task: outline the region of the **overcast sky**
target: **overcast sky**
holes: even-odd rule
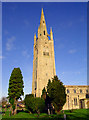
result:
[[[53,31],[54,39],[55,61],[56,69],[56,73],[61,81],[66,85],[86,85],[87,83],[87,3],[82,2],[80,3],[49,3],[30,3],[32,2],[26,3],[18,3],[14,2],[12,3],[3,3],[2,12],[2,22],[3,20],[2,27],[3,25],[2,32],[2,56],[0,56],[0,59],[2,59],[2,93],[3,96],[7,96],[8,92],[8,86],[9,80],[11,73],[14,68],[20,67],[20,68],[22,72],[24,83],[24,90],[25,94],[27,94],[31,93],[32,89],[32,81],[33,61],[33,53],[34,33],[38,34],[37,33],[38,27],[40,23],[41,9],[43,7],[46,22],[48,33],[50,33],[50,27],[52,27]]]

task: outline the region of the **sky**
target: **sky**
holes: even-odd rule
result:
[[[47,27],[48,33],[50,33],[50,27],[52,27],[53,33],[54,43],[55,59],[56,73],[59,78],[63,83],[65,85],[87,85],[87,3],[82,2],[78,3],[74,2],[71,3],[67,2],[50,3],[46,2],[40,3],[42,2],[34,3],[30,2],[26,3],[20,2],[15,2],[11,3],[5,2],[7,3],[2,3],[2,56],[0,56],[0,58],[2,61],[2,96],[7,96],[8,94],[9,80],[11,73],[14,68],[20,67],[20,68],[22,72],[24,84],[24,91],[25,95],[31,93],[32,89],[32,82],[33,60],[33,52],[34,36],[35,32],[37,36],[37,33],[38,27],[40,23],[41,9],[43,8],[44,13]]]

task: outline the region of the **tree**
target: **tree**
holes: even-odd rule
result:
[[[36,112],[34,110],[35,106],[34,95],[32,94],[28,94],[27,96],[26,94],[24,101],[26,108],[28,111],[34,113],[32,112]]]
[[[27,108],[27,110],[33,113],[36,112],[39,116],[40,112],[42,112],[44,110],[45,106],[45,102],[43,98],[38,98],[40,97],[36,98],[35,98],[33,94],[28,94],[30,95],[26,95],[24,100],[26,108]]]
[[[7,97],[2,97],[1,101],[2,107],[5,107],[7,102],[8,102]]]
[[[51,80],[49,78],[47,86],[47,93],[49,89],[49,87],[50,83],[51,85]]]
[[[23,78],[20,68],[14,68],[11,74],[9,81],[8,95],[9,101],[11,103],[12,107],[13,108],[12,113],[16,114],[17,110],[17,102],[20,97],[21,100],[21,95],[24,95],[23,89],[24,87],[23,83],[24,85],[23,80]]]
[[[48,97],[47,92],[45,88],[45,86],[42,91],[41,99],[42,97],[45,101],[45,110],[44,111],[49,114],[48,112],[51,104],[49,96]],[[49,80],[48,84],[49,86],[49,82],[52,82]]]
[[[54,76],[54,79],[53,77],[52,82],[49,82],[51,83],[47,85],[47,93],[50,99],[52,106],[54,106],[55,110],[58,112],[61,110],[66,101],[66,97],[65,88],[63,84],[58,78],[57,76]]]
[[[44,87],[42,91],[41,99],[42,97],[45,101],[47,94],[45,87]]]
[[[36,98],[35,99],[35,109],[38,115],[41,113],[39,112],[42,112],[45,108],[45,102],[43,98],[38,97]]]

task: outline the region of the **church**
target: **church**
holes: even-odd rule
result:
[[[42,9],[40,21],[40,24],[38,28],[38,36],[34,35],[34,47],[33,64],[33,72],[32,89],[32,95],[33,93],[35,97],[40,97],[42,93],[43,88],[46,87],[47,84],[49,79],[51,79],[56,75],[55,64],[55,59],[54,48],[54,44],[52,28],[50,30],[50,34],[48,34],[47,30],[46,23],[44,15],[43,8]],[[72,109],[89,108],[89,86],[85,85],[65,85],[66,89],[66,94],[67,94],[66,98],[66,102],[64,106],[63,105],[63,110]]]

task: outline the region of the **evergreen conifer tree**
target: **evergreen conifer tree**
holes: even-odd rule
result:
[[[66,101],[66,98],[65,87],[61,81],[59,80],[57,76],[54,76],[53,80],[52,78],[52,82],[48,82],[47,89],[47,95],[49,96],[51,104],[52,104],[57,112],[59,112],[62,108]]]
[[[9,102],[11,103],[12,107],[13,108],[12,113],[16,114],[17,110],[17,100],[22,97],[20,96],[25,94],[24,93],[23,91],[24,85],[23,86],[24,82],[23,84],[23,78],[20,68],[14,68],[11,74],[9,81],[9,85],[8,92]]]

